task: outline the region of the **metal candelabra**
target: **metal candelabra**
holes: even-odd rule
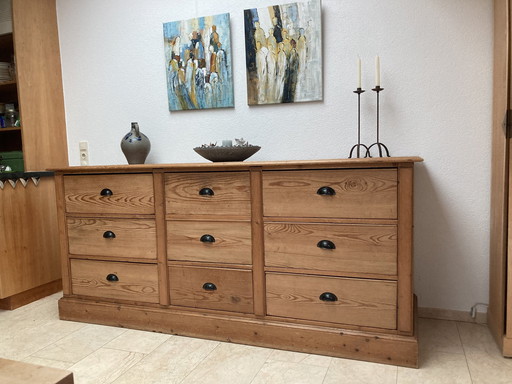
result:
[[[383,150],[385,150],[386,156],[390,158],[390,155],[388,149],[384,144],[380,142],[379,131],[379,112],[380,108],[379,101],[379,96],[380,92],[384,90],[384,88],[381,88],[378,84],[376,87],[372,89],[372,90],[376,92],[377,97],[376,122],[376,135],[377,141],[371,145],[367,148],[367,155],[368,157],[372,157],[370,151],[372,147],[376,146],[378,150],[379,156],[379,157],[383,157]]]
[[[358,88],[354,91],[358,96],[358,143],[352,147],[352,148],[350,152],[349,158],[352,158],[354,150],[356,151],[357,158],[361,158],[361,148],[365,149],[364,153],[364,157],[368,157],[369,155],[369,149],[366,145],[362,144],[361,145],[360,130],[361,126],[360,122],[361,112],[361,94],[365,92],[362,88]]]

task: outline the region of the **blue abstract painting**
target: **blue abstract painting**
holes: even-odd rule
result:
[[[321,4],[320,0],[270,6],[263,8],[245,9],[244,14],[245,39],[248,105],[261,104],[289,103],[322,100],[323,96],[322,83],[322,67]]]
[[[229,13],[197,18],[184,21],[176,21],[163,24],[165,56],[169,107],[170,111],[234,107],[233,77],[232,70],[230,30],[230,22]]]

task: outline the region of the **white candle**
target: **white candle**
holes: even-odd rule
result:
[[[232,145],[232,140],[222,140],[222,146],[225,147],[231,147]]]
[[[380,57],[378,56],[376,56],[375,63],[375,72],[376,86],[380,86]]]
[[[360,89],[362,88],[362,84],[361,79],[362,79],[361,68],[361,60],[359,56],[358,59],[358,63],[357,61],[358,69],[358,88]]]

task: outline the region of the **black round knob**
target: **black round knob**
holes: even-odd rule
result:
[[[337,296],[334,294],[330,292],[323,292],[319,297],[320,300],[328,302],[334,302],[338,300]]]
[[[106,278],[107,281],[111,282],[115,282],[119,281],[119,279],[117,275],[113,274],[108,274]]]
[[[336,194],[335,190],[332,188],[327,186],[323,186],[317,190],[317,194],[323,196],[332,196]]]
[[[213,189],[209,188],[203,188],[199,191],[199,195],[204,196],[213,196],[214,194],[214,193]]]
[[[116,236],[114,232],[110,231],[105,231],[103,235],[103,238],[108,239],[112,239],[116,238]]]
[[[214,283],[206,282],[208,283],[204,283],[202,288],[205,290],[209,291],[213,291],[217,289],[216,285]]]
[[[113,195],[113,193],[110,189],[106,188],[101,190],[100,195],[105,197],[109,197]]]
[[[331,241],[327,240],[322,240],[317,243],[317,247],[321,248],[322,249],[327,249],[329,250],[336,249],[336,248],[335,244]]]
[[[215,242],[215,240],[214,236],[207,234],[205,234],[201,236],[200,241],[204,243],[211,243]]]

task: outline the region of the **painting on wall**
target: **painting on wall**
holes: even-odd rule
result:
[[[197,18],[184,21],[176,21],[163,24],[164,36],[164,47],[166,63],[167,85],[169,107],[171,111],[234,107],[234,105],[229,13]]]
[[[248,9],[244,12],[248,105],[303,102],[323,100],[322,79],[321,5],[320,0],[313,0],[308,2],[300,2],[255,9]]]

